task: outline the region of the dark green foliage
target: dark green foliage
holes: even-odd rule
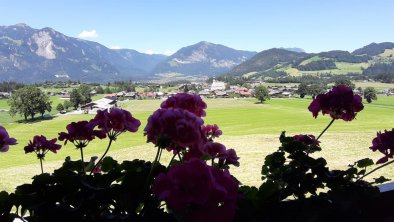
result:
[[[377,63],[363,70],[363,74],[369,76],[371,76],[377,80],[387,83],[391,83],[394,82],[394,63]]]
[[[135,92],[135,87],[136,87],[134,83],[131,81],[115,81],[113,84],[114,88],[115,87],[117,92],[123,91],[128,92]]]
[[[73,89],[71,93],[70,94],[70,100],[73,105],[74,109],[77,109],[80,105],[84,105],[92,101],[91,98],[91,93],[92,89],[89,85],[83,84],[81,85],[80,85],[78,89]]]
[[[355,85],[349,78],[342,76],[335,76],[337,77],[332,77],[331,80],[334,80],[334,84],[335,86],[342,85],[348,86],[352,88],[353,89],[355,89]]]
[[[370,102],[371,104],[372,100],[377,100],[377,96],[376,91],[373,87],[366,87],[363,94],[364,94],[364,99],[366,99],[369,104]]]
[[[287,73],[283,71],[270,70],[272,69],[264,71],[263,72],[259,72],[250,76],[250,78],[263,77],[261,78],[265,79],[265,77],[269,77],[273,78],[284,77],[288,76],[288,73]]]
[[[323,83],[320,83],[312,81],[304,81],[300,83],[298,87],[297,94],[299,94],[301,98],[303,98],[307,95],[309,95],[313,97],[313,98],[319,94],[324,93],[326,89],[326,85],[322,82]]]
[[[255,88],[255,97],[261,102],[259,103],[263,103],[265,100],[270,99],[269,92],[267,88],[265,86],[261,85]]]
[[[335,69],[337,68],[333,60],[319,60],[317,61],[313,61],[308,63],[304,65],[300,65],[296,68],[302,71],[311,71],[322,70],[331,69]]]
[[[48,96],[37,87],[33,86],[26,86],[21,88],[14,92],[8,101],[8,103],[10,106],[10,110],[9,112],[12,117],[19,113],[22,117],[23,115],[26,121],[29,115],[33,120],[36,114],[41,114],[41,118],[46,111],[50,112],[52,107],[51,106],[51,102]]]
[[[365,173],[365,169],[373,164],[372,159],[362,159],[350,165],[348,169],[344,170],[331,170],[327,167],[327,163],[324,158],[318,157],[316,154],[310,155],[321,150],[319,143],[306,144],[296,140],[292,137],[286,137],[283,132],[280,138],[281,145],[277,151],[267,156],[262,169],[262,178],[263,182],[260,187],[252,187],[244,186],[239,189],[243,196],[239,201],[239,208],[236,221],[363,221],[368,214],[369,203],[379,197],[379,190],[361,179]],[[289,198],[297,200],[288,201]],[[381,178],[380,182],[385,180]]]
[[[95,88],[95,89],[98,95],[99,94],[104,94],[104,90],[102,86],[99,86]]]
[[[73,104],[70,100],[66,100],[63,102],[63,106],[65,110],[67,110],[74,105]]]
[[[334,51],[323,52],[316,54],[321,57],[326,58],[332,59],[337,62],[360,63],[367,62],[372,58],[370,56],[366,55],[356,55],[352,54],[347,51],[336,50],[332,50]]]
[[[64,108],[63,104],[59,103],[56,107],[56,109],[59,113],[60,112],[64,110]]]
[[[394,72],[390,72],[392,73],[385,73],[384,75],[384,73],[376,75],[375,79],[378,81],[380,81],[384,83],[394,83]]]
[[[82,97],[82,104],[84,104],[88,103],[92,101],[91,98],[91,93],[92,89],[89,85],[83,84],[81,84],[78,89],[78,90],[80,93]]]
[[[104,93],[107,94],[111,94],[112,92],[111,88],[107,86],[104,90]]]
[[[24,87],[24,84],[19,83],[15,82],[1,82],[0,85],[0,92],[12,92],[20,88]]]
[[[73,89],[70,94],[70,101],[73,105],[74,109],[77,109],[80,104],[82,104],[82,100],[83,101],[81,93],[76,89]]]
[[[13,221],[9,219],[25,216],[24,217],[26,221],[38,221],[42,222],[57,221],[81,221],[79,222],[101,221],[175,221],[175,219],[167,213],[160,209],[160,201],[153,197],[150,188],[145,186],[152,183],[147,179],[153,164],[141,160],[125,161],[120,164],[109,157],[106,157],[103,162],[103,174],[82,175],[78,172],[81,162],[66,160],[61,168],[55,170],[53,174],[43,174],[33,177],[32,183],[19,186],[13,194],[8,194],[4,192],[0,192],[0,221]],[[152,176],[156,176],[161,172],[165,172],[165,167],[158,164],[152,172]],[[12,206],[20,210],[11,211]]]

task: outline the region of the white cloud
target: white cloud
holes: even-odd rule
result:
[[[155,51],[151,49],[149,49],[145,51],[145,54],[149,54],[150,55],[155,54]]]
[[[123,49],[123,47],[116,45],[108,47],[111,49]]]
[[[80,33],[78,35],[79,38],[98,38],[98,34],[94,28],[93,30],[89,31],[88,30],[84,30]]]

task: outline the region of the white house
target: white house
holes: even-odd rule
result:
[[[116,103],[117,101],[112,99],[104,98],[94,101],[91,102],[85,105],[81,106],[81,108],[83,111],[84,109],[87,114],[89,111],[90,110],[94,111],[93,113],[98,110],[103,110],[115,107],[117,106]]]
[[[213,82],[210,88],[211,91],[221,91],[225,90],[226,86],[225,82],[217,81],[214,79],[213,78]]]

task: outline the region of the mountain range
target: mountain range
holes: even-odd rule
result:
[[[293,75],[317,73],[331,73],[335,74],[360,73],[374,65],[382,63],[393,63],[394,43],[389,42],[381,43],[373,43],[351,52],[337,50],[318,53],[307,53],[299,48],[275,48],[257,52],[232,49],[223,45],[203,41],[180,49],[171,56],[156,54],[146,54],[130,49],[110,49],[98,43],[67,36],[51,28],[35,29],[25,24],[17,24],[9,26],[0,26],[0,81],[12,81],[30,83],[37,82],[63,80],[79,80],[85,82],[107,82],[117,80],[149,80],[164,76],[205,77],[226,74],[241,76],[253,76],[257,78],[275,75]]]

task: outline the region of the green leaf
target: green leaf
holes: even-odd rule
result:
[[[42,173],[44,174],[37,175],[33,177],[33,180],[32,185],[36,186],[40,186],[40,187],[51,183],[52,179],[50,175],[51,174],[46,173]]]
[[[259,198],[262,200],[266,200],[270,199],[274,196],[279,192],[279,184],[276,182],[272,180],[268,180],[262,184],[259,188]]]
[[[389,181],[391,180],[384,177],[385,176],[381,176],[378,178],[374,178],[374,183],[379,184],[381,184]]]
[[[372,166],[374,163],[372,159],[368,158],[364,158],[364,159],[359,160],[356,162],[357,166],[357,167],[362,168],[369,167],[367,166]]]
[[[118,162],[111,157],[108,156],[104,158],[101,163],[101,168],[103,172],[107,172],[111,171],[111,170],[116,168],[120,166],[119,165]]]

